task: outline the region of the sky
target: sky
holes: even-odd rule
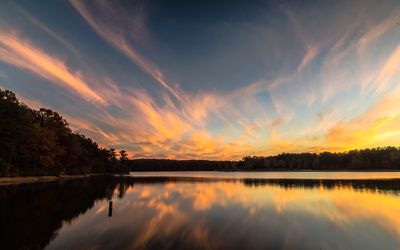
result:
[[[355,149],[386,146],[400,146],[400,4],[399,0],[331,1],[177,1],[173,0],[123,1],[56,0],[52,1],[5,1],[0,2],[0,88],[12,90],[25,103],[35,108],[45,107],[59,112],[69,123],[73,131],[88,135],[102,146],[128,150],[130,158],[150,158],[236,160],[248,155],[272,155],[284,152],[340,152]]]

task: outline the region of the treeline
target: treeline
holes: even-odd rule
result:
[[[261,171],[314,170],[372,170],[376,171],[383,170],[400,170],[400,148],[396,147],[381,147],[361,150],[356,150],[340,153],[322,152],[324,153],[284,153],[274,156],[261,157],[257,156],[248,156],[239,161],[218,161],[196,160],[177,160],[155,159],[142,159],[128,160],[126,165],[128,171],[248,171],[257,170]]]
[[[353,150],[341,153],[337,153],[325,152],[317,154],[315,153],[285,153],[274,156],[262,157],[252,156],[244,157],[242,161],[239,161],[238,168],[242,170],[301,170],[305,169],[310,170],[388,170],[400,170],[400,147],[379,147],[377,148],[359,150]]]
[[[127,155],[125,151],[121,149],[118,160],[118,155],[115,149],[111,149],[100,148],[97,143],[81,134],[72,132],[66,120],[61,117],[58,113],[48,109],[33,110],[18,100],[13,92],[0,89],[0,176],[42,175],[76,174],[99,173],[123,171],[121,162],[127,161]]]
[[[226,170],[236,170],[238,161],[220,161],[198,160],[181,160],[159,159],[135,159],[133,160],[128,160],[126,164],[127,170],[132,171],[203,171]]]

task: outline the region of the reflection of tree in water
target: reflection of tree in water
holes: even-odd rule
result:
[[[342,180],[324,179],[326,180],[306,179],[243,179],[243,184],[250,187],[263,186],[279,186],[287,189],[302,188],[321,188],[328,189],[341,188],[351,188],[356,191],[377,192],[388,194],[400,195],[400,179],[379,179],[375,180],[371,179],[367,180],[350,180],[346,179]]]
[[[75,218],[92,208],[96,200],[111,199],[114,190],[119,186],[115,179],[110,176],[104,176],[66,181],[63,183],[54,182],[4,186],[0,187],[0,226],[2,234],[0,234],[0,241],[2,245],[2,249],[43,249],[53,239],[57,236],[57,232],[61,227],[64,222],[70,223]]]
[[[286,189],[297,188],[322,188],[326,189],[343,188],[351,188],[357,191],[378,192],[388,194],[400,195],[400,179],[368,179],[364,180],[338,179],[268,179],[246,178],[220,178],[198,177],[123,177],[119,177],[121,182],[132,185],[135,183],[150,184],[180,182],[188,182],[205,183],[222,181],[225,182],[233,182],[242,183],[247,187],[270,186],[278,186]]]
[[[349,187],[357,191],[378,192],[400,195],[400,180],[309,180],[287,179],[224,179],[184,177],[146,177],[136,178],[125,176],[100,176],[83,179],[79,179],[62,182],[54,182],[5,186],[0,187],[0,228],[1,232],[0,239],[3,249],[43,249],[54,238],[64,222],[70,223],[75,218],[85,213],[92,208],[97,200],[111,200],[115,191],[118,198],[122,199],[127,189],[136,184],[156,185],[157,184],[179,182],[195,183],[228,182],[242,184],[247,187],[278,186],[286,189],[305,188],[321,188],[330,189],[338,187]],[[106,213],[104,219],[108,219]]]

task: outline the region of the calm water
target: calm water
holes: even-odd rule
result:
[[[185,173],[137,173],[121,177],[95,177],[71,181],[4,186],[0,186],[1,249],[175,249],[179,248],[192,249],[400,249],[400,173],[354,173],[338,172],[324,173],[312,172],[290,173],[257,173],[189,172]]]

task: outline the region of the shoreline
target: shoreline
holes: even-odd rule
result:
[[[83,174],[81,175],[69,175],[49,176],[26,176],[6,177],[0,177],[0,186],[7,185],[21,184],[30,183],[44,182],[61,181],[77,179],[90,177],[92,176],[107,175],[109,174]]]
[[[138,173],[143,172],[378,172],[376,173],[385,172],[400,172],[400,169],[381,169],[377,170],[369,169],[361,170],[363,169],[339,169],[335,170],[327,169],[314,170],[310,169],[302,169],[298,170],[294,169],[272,169],[268,170],[262,169],[252,169],[250,170],[146,170],[148,171],[142,170],[137,171],[133,170],[128,172],[132,172]]]
[[[100,173],[98,174],[92,174],[70,175],[48,176],[22,176],[4,177],[0,177],[0,186],[33,183],[45,182],[62,181],[77,179],[85,178],[93,176],[112,175],[116,174]],[[205,171],[201,170],[175,171],[168,170],[164,171],[151,171],[153,170],[145,171],[129,171],[129,173],[141,173],[145,172],[150,173],[163,172],[161,173],[169,172],[173,173],[180,172],[184,173],[187,172],[219,172],[224,173],[244,172],[242,173],[251,172],[266,172],[264,173],[273,172],[299,172],[297,173],[306,172],[360,172],[374,172],[378,173],[387,172],[400,172],[400,170],[389,169],[371,170],[335,170],[308,170],[305,169],[301,170],[247,170],[243,171],[239,170],[213,170]]]

